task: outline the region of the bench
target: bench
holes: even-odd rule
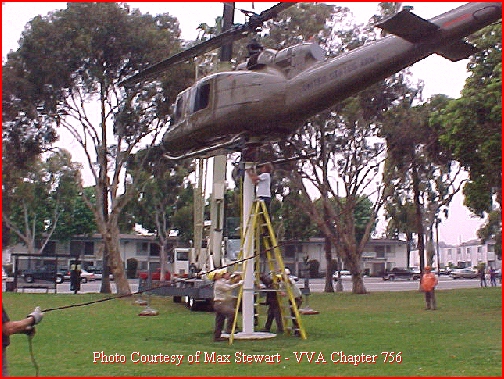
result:
[[[49,293],[49,290],[54,290],[54,293],[56,293],[56,284],[27,284],[23,283],[23,284],[17,286],[16,291],[18,293],[20,289],[22,293],[25,293],[25,289],[37,289],[35,290],[41,289],[45,290],[45,293]]]

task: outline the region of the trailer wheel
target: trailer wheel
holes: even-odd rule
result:
[[[197,301],[196,299],[189,296],[188,297],[186,305],[189,310],[194,311],[199,311],[201,310],[201,306],[203,303]]]
[[[187,307],[192,311],[196,311],[197,309],[197,303],[194,298],[193,298],[189,296],[187,300]]]
[[[213,299],[206,299],[205,303],[205,307],[206,311],[211,312],[215,311],[214,310],[213,305]]]

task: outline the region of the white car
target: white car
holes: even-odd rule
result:
[[[91,273],[83,269],[81,269],[80,275],[81,279],[81,283],[86,283],[90,281],[94,281],[96,279],[94,273]],[[69,270],[64,276],[64,280],[70,280],[70,275],[71,271]]]
[[[349,270],[340,270],[341,278],[350,278],[351,276],[351,274]],[[336,271],[333,275],[333,279],[336,283],[338,280],[338,271]]]
[[[481,275],[475,270],[470,268],[465,268],[461,269],[455,269],[451,271],[450,276],[453,279],[461,279],[459,278],[472,279],[477,278]]]

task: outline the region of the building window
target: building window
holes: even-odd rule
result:
[[[156,243],[151,243],[150,246],[150,256],[160,256],[160,246]]]
[[[495,245],[493,244],[488,244],[487,246],[488,252],[495,252]]]
[[[56,253],[56,242],[54,241],[48,241],[44,247],[43,252],[42,250],[42,255],[49,256],[55,255]]]
[[[82,241],[71,241],[70,244],[70,256],[75,257],[79,257],[84,251],[84,242]]]
[[[297,245],[291,244],[285,246],[285,257],[291,258],[295,258],[296,246]]]
[[[385,258],[385,254],[386,250],[385,246],[376,246],[375,249],[376,254],[376,258]]]
[[[94,248],[94,242],[90,241],[84,243],[84,255],[89,256],[94,256],[95,253]]]
[[[147,256],[149,252],[149,243],[145,242],[137,242],[136,254],[139,255],[143,256]]]

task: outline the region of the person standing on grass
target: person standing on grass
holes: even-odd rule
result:
[[[277,329],[277,334],[281,334],[284,333],[283,323],[282,318],[280,306],[278,299],[278,289],[273,279],[268,275],[261,276],[261,280],[266,287],[266,304],[268,307],[267,314],[267,318],[264,329],[261,331],[270,333],[270,331],[273,321],[275,321]]]
[[[496,285],[496,270],[492,267],[488,270],[490,270],[490,283],[492,287],[495,287]]]
[[[479,270],[480,280],[480,287],[487,287],[486,276],[486,275],[485,271],[484,266],[481,266]]]
[[[288,295],[288,291],[287,287],[290,287],[294,300],[296,308],[299,310],[302,304],[302,295],[301,290],[297,286],[294,281],[290,276],[291,272],[288,268],[285,268],[284,273],[285,273],[282,277],[282,283],[285,287],[285,295]],[[297,336],[301,336],[299,324],[294,309],[294,305],[289,298],[290,312],[292,320],[294,335]],[[287,325],[284,326],[287,327]]]
[[[213,306],[216,314],[215,323],[214,335],[213,337],[214,341],[223,341],[228,339],[221,337],[221,336],[225,321],[227,320],[227,328],[226,332],[230,335],[235,316],[235,299],[232,294],[233,290],[243,284],[242,279],[236,283],[230,283],[230,275],[228,272],[222,273],[216,272],[214,275],[214,287]]]
[[[438,283],[438,280],[434,273],[431,272],[431,266],[426,266],[423,273],[420,284],[422,291],[424,291],[425,295],[426,306],[426,310],[436,310],[435,287]]]
[[[10,336],[14,334],[26,334],[32,338],[35,333],[35,328],[34,326],[42,321],[43,314],[38,306],[37,308],[24,319],[17,321],[11,321],[2,304],[2,377],[8,377],[8,372],[6,350],[10,343]]]

